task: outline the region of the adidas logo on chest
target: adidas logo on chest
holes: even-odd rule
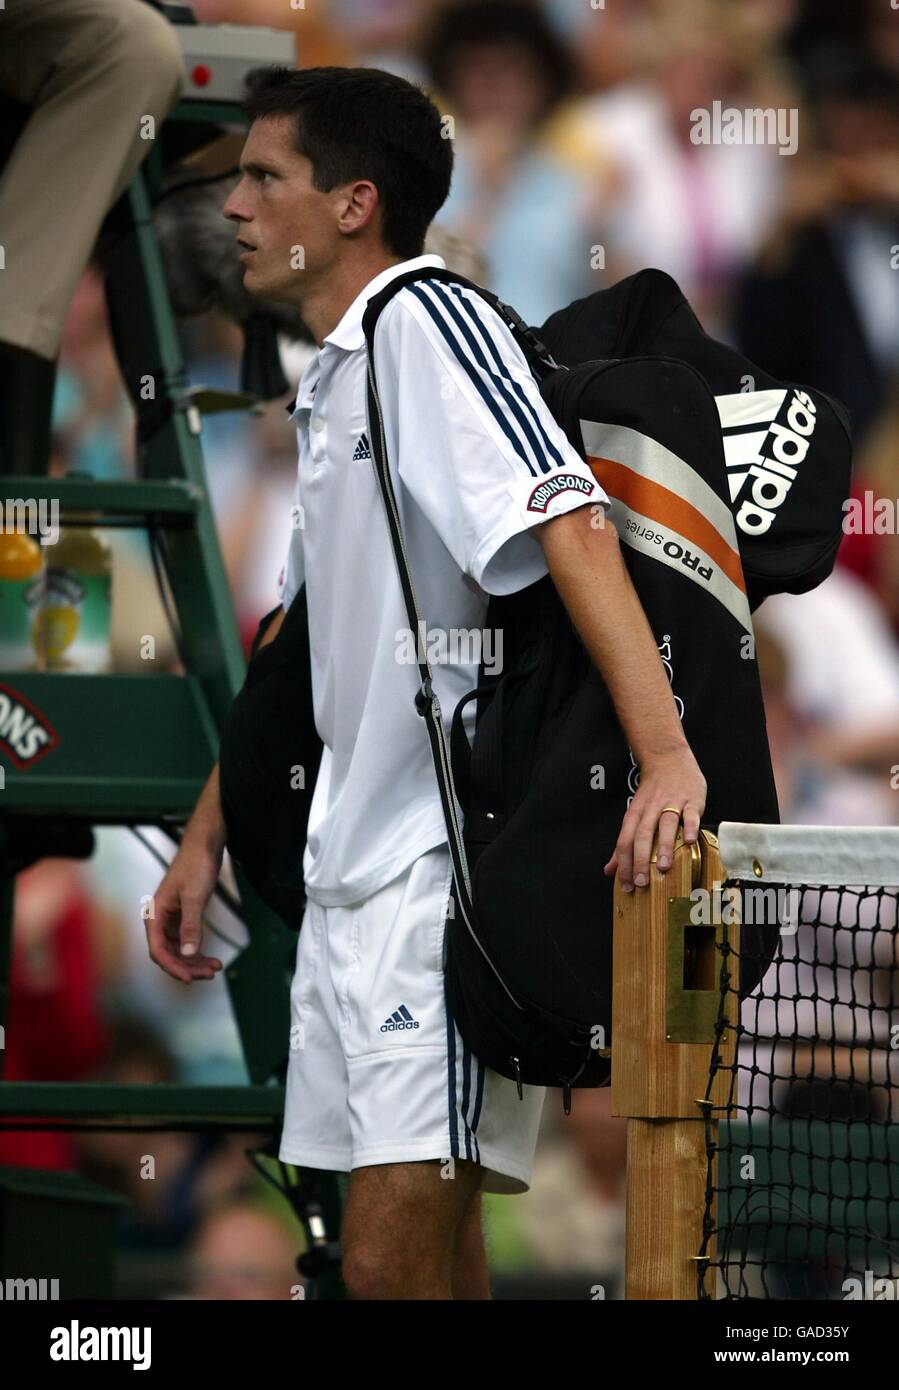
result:
[[[356,444],[352,457],[353,462],[364,460],[370,460],[372,456],[366,434],[364,432],[359,438]]]

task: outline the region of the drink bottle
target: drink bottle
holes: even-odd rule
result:
[[[44,561],[43,549],[33,538],[24,532],[0,529],[0,671],[33,671],[41,668],[35,639],[40,610]]]
[[[111,667],[111,582],[112,560],[110,547],[93,530],[83,527],[63,527],[55,544],[49,551],[43,586],[39,642],[47,671],[90,673],[108,671]]]

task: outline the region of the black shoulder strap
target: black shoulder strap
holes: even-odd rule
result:
[[[363,317],[368,359],[367,401],[373,462],[384,503],[410,630],[416,637],[420,686],[414,698],[416,710],[425,720],[439,788],[453,866],[457,904],[476,942],[470,878],[462,830],[460,807],[456,796],[451,761],[444,732],[439,701],[433,689],[432,677],[426,653],[425,626],[417,602],[400,523],[399,511],[388,462],[382,414],[374,369],[374,337],[377,320],[385,305],[403,286],[419,280],[437,279],[471,288],[488,301],[505,321],[529,358],[534,354],[550,369],[555,370],[556,364],[542,344],[516,313],[488,291],[459,275],[439,268],[419,268],[398,276],[369,301]],[[488,958],[488,962],[507,993],[506,986]]]

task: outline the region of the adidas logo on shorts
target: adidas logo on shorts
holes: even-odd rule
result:
[[[414,1020],[406,1005],[401,1005],[380,1027],[380,1032],[397,1031],[407,1029],[419,1029],[419,1022]]]
[[[370,460],[372,456],[366,434],[363,433],[358,440],[352,457],[352,461]]]

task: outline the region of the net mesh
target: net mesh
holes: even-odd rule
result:
[[[707,1191],[699,1272],[700,1298],[838,1299],[899,1297],[899,887],[765,882],[740,877],[723,883],[720,952],[720,1005],[706,1100]],[[736,920],[781,925],[775,958],[757,962],[760,985],[740,1001]],[[754,934],[744,932],[744,965]],[[727,1101],[719,1101],[722,1072]]]

